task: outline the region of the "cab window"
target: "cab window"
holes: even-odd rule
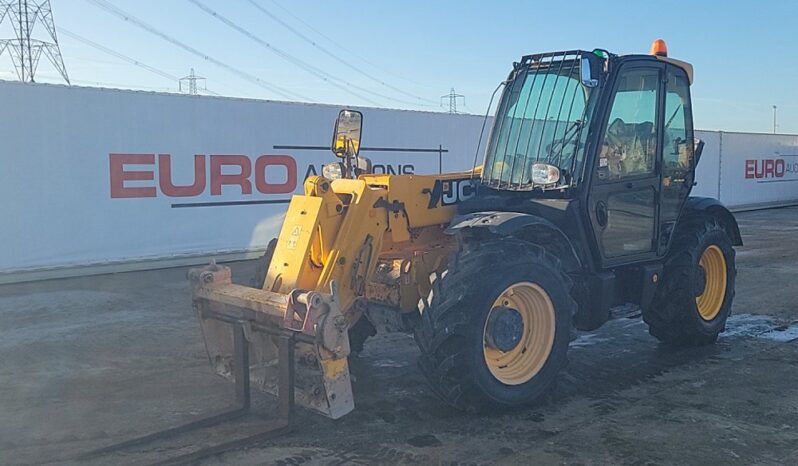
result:
[[[691,115],[692,115],[689,90],[689,82],[685,72],[678,68],[669,66],[666,74],[667,78],[665,102],[663,143],[662,186],[661,190],[660,217],[661,230],[660,235],[660,247],[666,247],[682,205],[692,186],[694,177],[692,168],[694,153],[694,142]]]
[[[657,113],[659,71],[655,69],[632,69],[624,72],[619,78],[619,82],[612,104],[600,152],[597,170],[599,181],[610,181],[653,173],[655,168],[657,141],[656,117]]]
[[[689,83],[684,72],[680,70],[668,69],[665,102],[664,149],[663,153],[664,167],[663,171],[666,177],[672,175],[675,171],[688,169],[691,163],[693,148],[693,139],[692,134],[688,134],[688,124],[687,117],[690,113]]]

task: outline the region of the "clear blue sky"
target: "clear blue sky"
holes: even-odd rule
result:
[[[452,87],[466,98],[465,112],[482,113],[496,84],[506,76],[512,61],[527,53],[578,48],[604,48],[617,53],[646,53],[653,38],[662,37],[668,42],[671,56],[692,62],[696,69],[693,93],[697,128],[772,132],[772,105],[778,105],[779,133],[798,133],[798,59],[795,54],[798,1],[663,1],[655,2],[606,0],[598,2],[508,1],[383,1],[351,0],[323,1],[254,0],[266,10],[359,70],[355,71],[306,42],[244,0],[199,0],[273,46],[349,83],[344,90],[286,60],[205,13],[188,0],[106,0],[112,4],[210,56],[313,101],[346,105],[372,105],[441,111],[438,98]],[[282,99],[277,95],[110,14],[86,0],[51,0],[56,25],[175,76],[185,76],[192,67],[207,80],[207,88],[222,95]],[[62,33],[59,39],[70,76],[77,85],[110,85],[151,90],[177,90],[177,83],[100,52]],[[43,59],[39,69],[39,82],[57,82],[55,70]],[[0,57],[0,79],[13,79],[9,57]],[[362,71],[385,82],[386,86],[364,76]],[[425,98],[424,107],[411,95]]]

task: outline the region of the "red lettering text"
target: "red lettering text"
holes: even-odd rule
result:
[[[779,178],[784,177],[786,170],[784,159],[766,159],[758,160],[750,159],[745,161],[745,179],[758,178]]]
[[[256,160],[255,169],[255,180],[256,188],[260,193],[267,194],[281,194],[293,192],[296,187],[297,179],[297,169],[295,160],[292,157],[283,155],[263,155]],[[281,183],[271,183],[266,180],[266,169],[270,166],[279,166],[284,167],[286,174],[285,182]]]
[[[157,154],[157,186],[130,186],[130,181],[155,181],[155,154],[109,154],[111,198],[142,198],[155,197],[161,193],[168,197],[194,197],[206,194],[210,185],[210,196],[220,196],[224,186],[238,186],[242,195],[253,195],[253,172],[251,159],[245,155],[194,155],[193,172],[193,180],[191,184],[176,184],[173,175],[172,156],[168,154]],[[297,163],[290,155],[262,155],[254,161],[254,183],[258,193],[265,194],[283,194],[292,193],[297,187]],[[136,170],[126,165],[150,166],[145,169]],[[178,179],[188,179],[188,176],[177,176]]]
[[[210,161],[211,195],[222,195],[222,185],[236,185],[240,187],[242,194],[252,194],[252,187],[249,178],[251,174],[251,163],[249,158],[243,155],[210,155]],[[239,166],[239,173],[235,174],[222,174],[222,166]]]
[[[184,197],[199,196],[205,189],[206,181],[205,155],[194,155],[194,181],[192,185],[186,186],[177,186],[172,183],[171,166],[171,156],[168,154],[159,154],[158,159],[159,185],[161,190],[166,196],[175,197]]]
[[[755,169],[756,165],[756,160],[750,160],[750,159],[745,161],[745,177],[746,179],[750,179],[754,178]]]
[[[766,178],[769,177],[774,177],[774,160],[770,159],[766,159],[768,160],[764,160],[764,175]]]
[[[125,165],[154,165],[154,154],[110,154],[109,162],[110,170],[110,189],[112,198],[133,198],[156,197],[156,187],[125,187],[125,181],[133,181],[144,180],[149,181],[154,180],[154,171],[141,171],[125,170]]]
[[[778,177],[784,177],[785,171],[785,163],[783,159],[776,159],[775,164],[775,176]]]

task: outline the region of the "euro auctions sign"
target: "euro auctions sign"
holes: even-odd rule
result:
[[[331,133],[341,106],[220,97],[215,97],[0,81],[0,103],[10,111],[0,112],[0,138],[4,165],[0,173],[0,196],[10,201],[3,203],[3,218],[12,220],[0,251],[0,281],[25,279],[24,271],[35,271],[37,278],[97,270],[136,269],[204,260],[206,256],[233,258],[260,252],[280,231],[287,206],[294,194],[302,194],[306,177],[322,174],[322,165],[339,160],[330,152]],[[365,125],[363,156],[372,160],[375,174],[424,174],[465,170],[472,166],[484,120],[483,116],[362,107]]]
[[[755,179],[761,182],[798,179],[798,155],[796,156],[784,156],[777,158],[745,159],[745,179]],[[795,157],[795,161],[789,159]]]
[[[198,197],[209,191],[211,196],[221,196],[223,186],[236,186],[242,195],[251,195],[254,190],[262,194],[285,194],[294,192],[297,187],[297,163],[293,157],[286,155],[261,155],[253,160],[245,155],[194,155],[193,167],[194,171],[192,184],[175,184],[172,175],[172,158],[170,154],[127,154],[113,153],[109,155],[110,179],[110,194],[112,198],[141,198],[156,197],[160,194],[169,197]],[[155,183],[155,169],[157,165],[158,181]]]
[[[112,199],[165,197],[170,198],[188,198],[229,195],[242,197],[235,200],[171,204],[173,208],[257,204],[281,204],[289,201],[286,195],[296,192],[301,186],[300,180],[320,173],[322,164],[306,163],[299,167],[296,159],[292,155],[266,154],[255,157],[238,154],[193,155],[193,171],[184,163],[176,164],[184,170],[176,169],[172,154],[136,153],[110,153],[109,158],[109,179],[110,195]],[[416,166],[412,163],[377,163],[372,166],[375,174],[415,174]],[[253,199],[257,195],[267,195],[266,199]],[[185,181],[176,183],[175,179]]]

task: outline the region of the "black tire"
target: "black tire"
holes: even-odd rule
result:
[[[374,326],[364,314],[350,327],[348,332],[349,336],[350,348],[351,354],[357,355],[363,351],[366,340],[370,337],[376,335],[377,331]]]
[[[477,411],[488,408],[506,408],[529,404],[539,398],[554,382],[558,373],[567,362],[567,352],[576,305],[570,294],[571,281],[563,271],[559,260],[539,246],[514,239],[500,239],[467,245],[450,260],[447,270],[431,276],[432,290],[429,297],[421,299],[419,306],[421,317],[413,335],[421,351],[419,363],[434,392],[445,401],[456,408],[468,411]],[[550,353],[540,369],[525,383],[507,385],[494,376],[487,364],[484,349],[486,321],[497,298],[510,286],[522,282],[530,282],[539,286],[548,294],[554,311],[554,335]]]
[[[363,350],[365,341],[370,337],[376,334],[376,330],[369,320],[363,316],[349,329],[350,351],[355,354],[359,353]],[[263,255],[259,258],[255,273],[250,282],[251,287],[262,289],[265,281],[266,277],[277,243],[277,239],[273,238],[269,243]]]
[[[725,328],[727,319],[730,314],[735,291],[736,268],[735,263],[735,252],[730,238],[718,221],[708,216],[698,216],[681,220],[678,226],[662,274],[662,280],[654,297],[651,307],[642,315],[648,324],[650,334],[667,344],[682,346],[696,346],[714,343]],[[709,319],[702,317],[695,297],[702,294],[707,282],[706,273],[699,264],[704,252],[713,245],[722,252],[726,272],[725,291],[722,302],[716,315]]]

